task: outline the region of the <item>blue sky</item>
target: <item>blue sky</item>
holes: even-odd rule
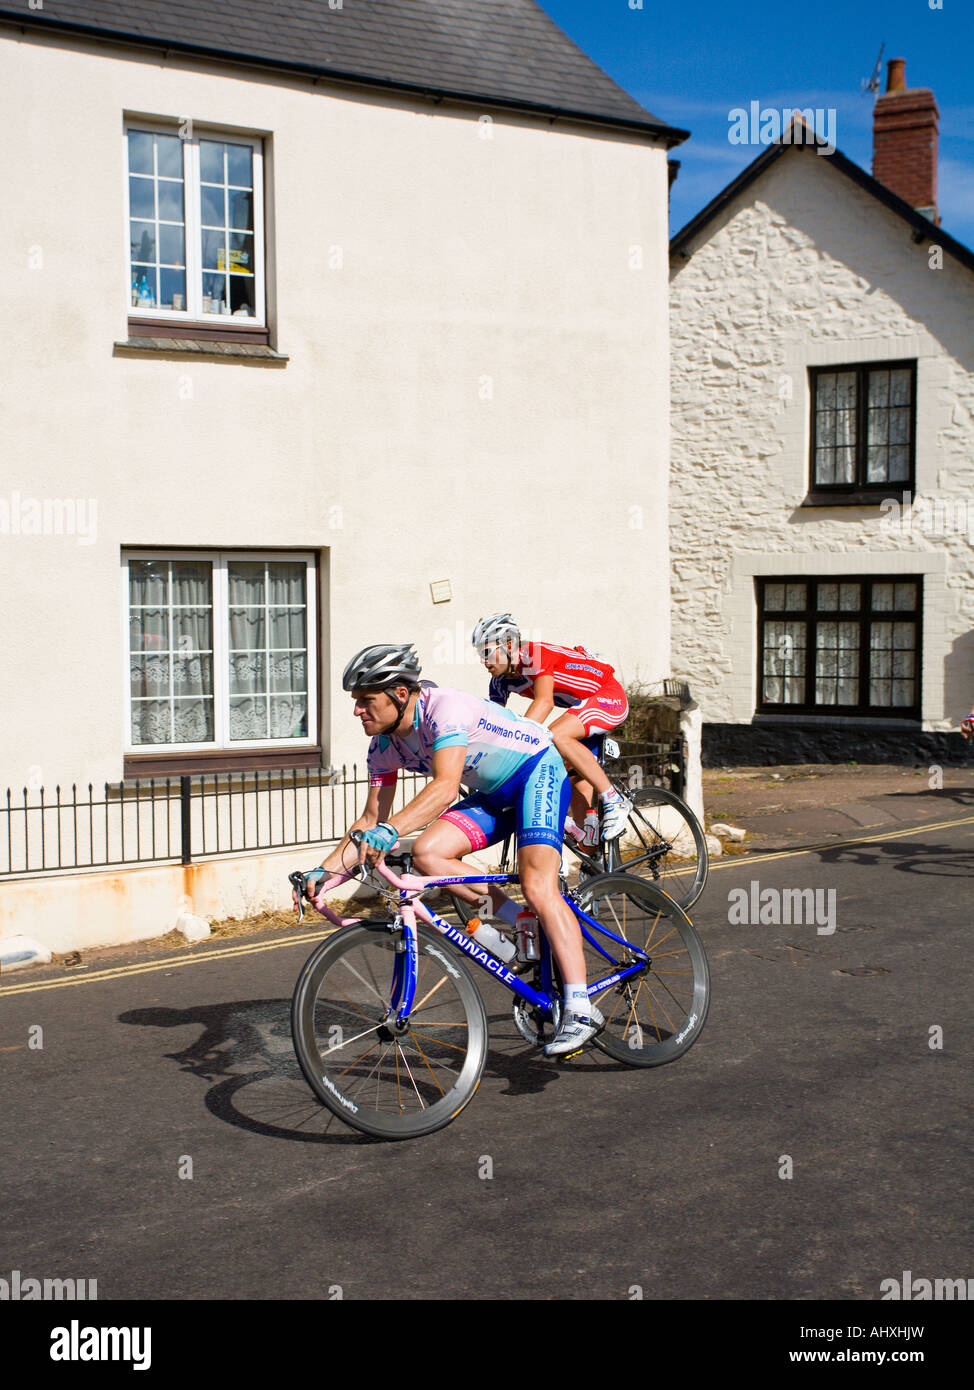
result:
[[[974,249],[974,0],[942,0],[942,9],[930,8],[939,0],[819,0],[812,4],[772,4],[759,0],[668,0],[628,0],[538,0],[542,7],[606,72],[657,117],[692,134],[671,156],[682,161],[671,204],[671,231],[678,231],[760,152],[760,147],[730,144],[728,112],[758,100],[762,108],[809,107],[835,111],[835,142],[840,151],[871,173],[873,96],[861,91],[861,82],[871,76],[883,43],[882,89],[889,57],[905,57],[907,85],[933,89],[940,112],[938,201],[944,230]]]

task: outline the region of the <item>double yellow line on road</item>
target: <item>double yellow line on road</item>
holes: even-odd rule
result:
[[[189,952],[184,955],[134,963],[42,981],[26,981],[0,986],[0,996],[29,993],[95,983],[217,960],[224,960],[319,941],[336,929],[327,926],[316,931],[287,936],[281,940],[254,942],[223,948]],[[818,844],[764,854],[749,854],[730,856],[710,865],[710,871],[755,865],[781,859],[860,845],[874,844],[923,832],[950,829],[974,823],[974,815],[948,821],[916,825],[891,831],[847,839],[833,840]]]
[[[974,815],[949,821],[933,823],[924,823],[896,830],[846,839],[837,839],[789,850],[758,854],[732,855],[710,864],[710,872],[723,868],[729,868],[745,863],[749,865],[841,848],[874,843],[914,835],[922,831],[935,831],[974,823]]]
[[[168,970],[215,960],[229,959],[291,946],[318,942],[335,930],[328,925],[314,932],[289,935],[282,940],[254,942],[203,951],[189,952],[179,956],[133,963],[41,981],[25,981],[0,987],[0,996],[41,991],[94,983],[163,970]]]

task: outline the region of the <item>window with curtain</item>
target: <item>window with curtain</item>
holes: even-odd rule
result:
[[[832,578],[783,577],[757,580],[759,645],[758,712],[805,712],[919,718],[922,597],[922,576],[872,577],[844,576]]]
[[[278,743],[313,742],[316,733],[315,684],[308,676],[317,671],[314,560],[310,555],[263,555],[220,553],[187,555],[132,553],[124,557],[128,629],[128,667],[129,749],[135,752],[273,745]]]
[[[902,361],[810,369],[812,404],[811,431],[811,485],[814,491],[877,493],[876,502],[892,491],[913,491],[915,468],[915,443],[916,361]]]

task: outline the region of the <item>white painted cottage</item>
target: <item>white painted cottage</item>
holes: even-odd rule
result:
[[[940,228],[936,207],[937,107],[930,90],[906,88],[903,60],[893,60],[887,91],[876,101],[872,176],[798,124],[766,150],[671,241],[673,669],[687,679],[703,710],[706,763],[960,756],[958,724],[974,703],[974,255]]]

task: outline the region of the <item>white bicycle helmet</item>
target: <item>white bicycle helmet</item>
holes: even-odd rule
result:
[[[516,645],[520,645],[520,633],[518,625],[510,613],[498,613],[480,620],[475,626],[472,636],[472,645],[481,652],[490,647],[504,644],[512,638]]]

